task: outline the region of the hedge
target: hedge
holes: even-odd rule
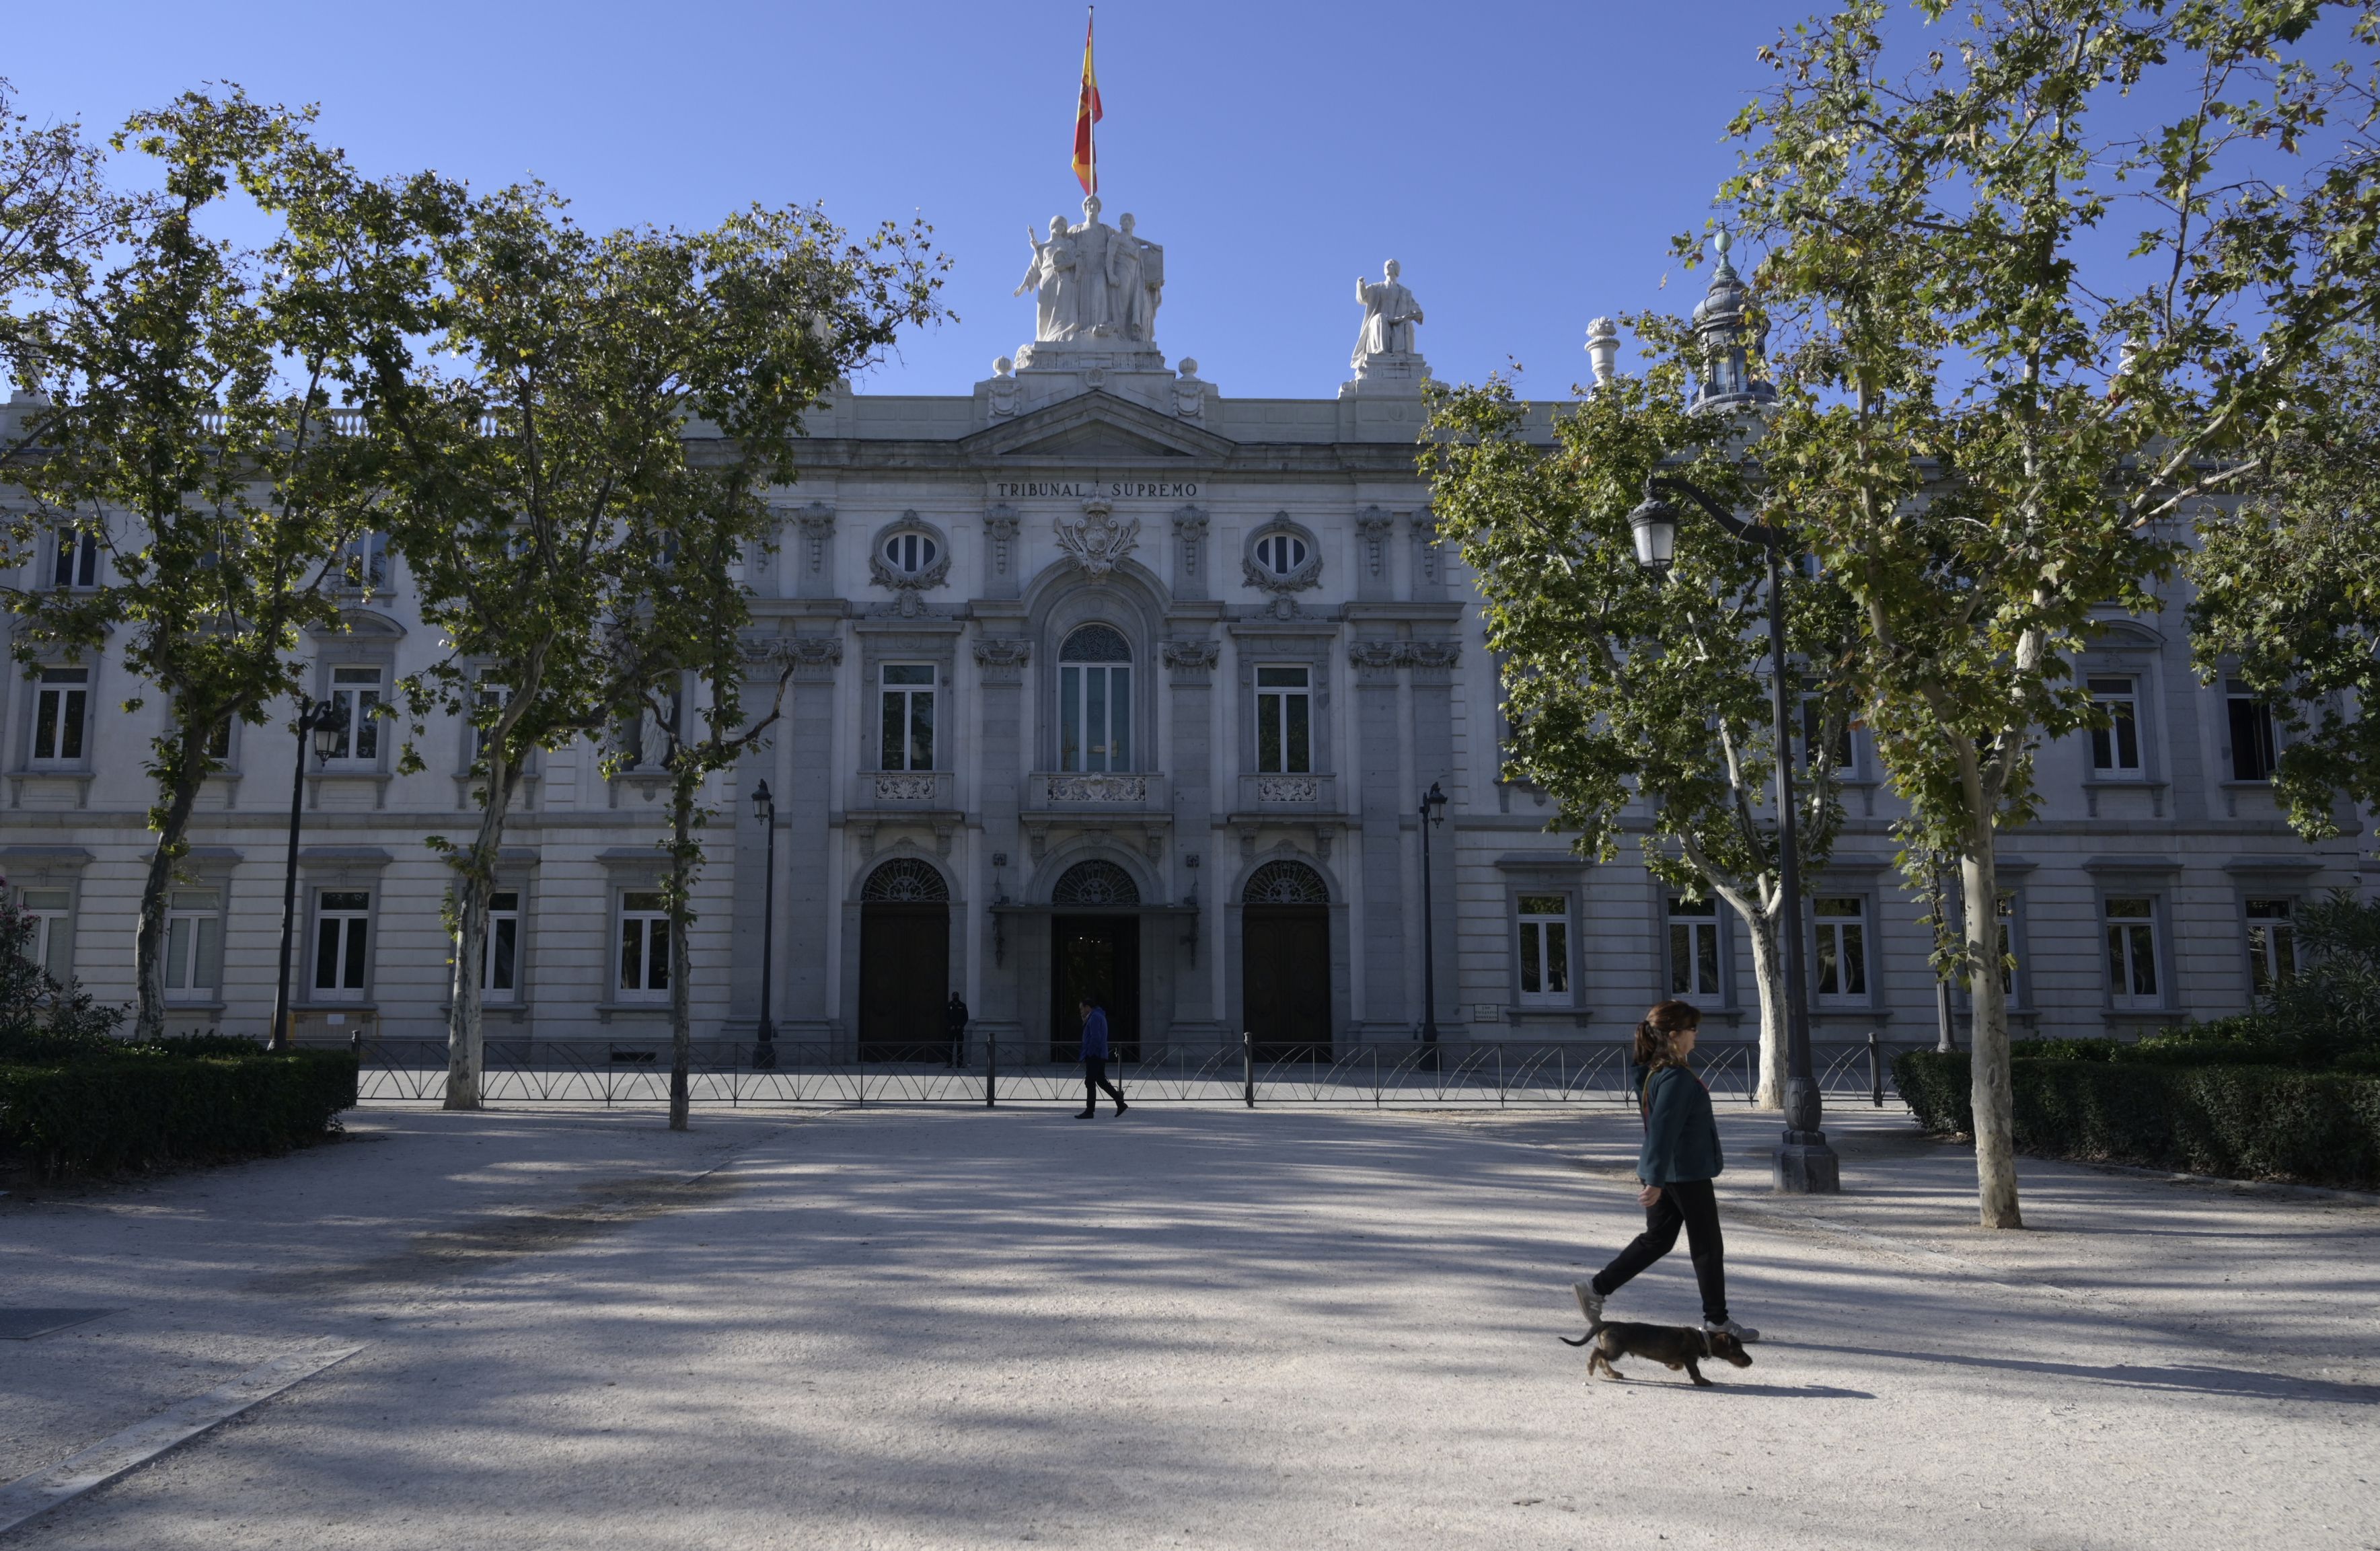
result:
[[[2022,1059],[2010,1061],[2016,1147],[2032,1155],[2138,1165],[2232,1178],[2274,1179],[2352,1187],[2380,1185],[2380,1076],[2271,1067]],[[1912,1050],[1895,1059],[1895,1084],[1923,1125],[1934,1133],[1973,1133],[1968,1055]]]
[[[336,1130],[338,1113],[357,1103],[358,1058],[347,1051],[182,1055],[151,1048],[53,1063],[0,1066],[0,1142],[20,1152],[45,1174],[143,1169],[166,1164],[221,1161],[286,1151]]]

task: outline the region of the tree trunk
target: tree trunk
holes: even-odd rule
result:
[[[1996,838],[1988,815],[1975,820],[1961,866],[1967,907],[1962,911],[1972,1013],[1970,1039],[1971,1089],[1981,1226],[1998,1229],[2022,1229],[2014,1157],[2012,1099],[2009,1036],[1998,938]]]
[[[134,1039],[144,1044],[165,1036],[166,1010],[164,973],[167,902],[177,863],[185,853],[188,823],[208,764],[200,746],[205,729],[184,730],[177,765],[180,774],[167,794],[167,800],[158,823],[158,840],[144,878],[136,934],[136,970],[137,1001]]]
[[[1774,912],[1743,911],[1739,913],[1747,929],[1761,1011],[1758,1072],[1754,1104],[1764,1109],[1780,1110],[1784,1108],[1787,1057],[1788,1021],[1781,944],[1778,936],[1778,921]]]
[[[670,1093],[670,1129],[679,1131],[689,1130],[691,1031],[690,997],[690,951],[686,932],[692,915],[689,894],[692,878],[694,785],[681,774],[673,782],[670,973],[670,1006],[673,1054]]]
[[[490,757],[490,775],[482,793],[483,809],[478,834],[458,872],[457,929],[452,984],[449,1039],[449,1067],[443,1108],[455,1110],[480,1109],[483,1038],[480,968],[485,949],[488,906],[510,797],[517,782],[514,768]]]

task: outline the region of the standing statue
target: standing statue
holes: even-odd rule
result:
[[[1114,229],[1099,222],[1100,201],[1094,193],[1083,200],[1084,222],[1068,228],[1067,236],[1074,245],[1076,273],[1074,332],[1068,338],[1105,338],[1114,332],[1110,270]]]
[[[1022,296],[1028,288],[1037,292],[1037,340],[1050,341],[1071,337],[1075,328],[1075,294],[1079,288],[1079,270],[1075,245],[1069,237],[1063,215],[1050,217],[1049,239],[1045,242],[1027,226],[1028,240],[1035,251],[1026,276],[1012,295]]]
[[[1367,357],[1382,355],[1410,355],[1417,352],[1414,326],[1425,321],[1423,313],[1412,291],[1400,283],[1401,264],[1391,258],[1384,266],[1385,280],[1376,285],[1359,275],[1357,299],[1366,311],[1350,365],[1360,369]]]
[[[1153,343],[1153,321],[1164,279],[1162,247],[1135,236],[1135,217],[1128,212],[1120,217],[1120,229],[1110,243],[1107,275],[1111,295],[1111,317],[1124,338],[1143,344]]]

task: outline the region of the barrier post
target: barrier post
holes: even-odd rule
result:
[[[1883,1085],[1880,1060],[1880,1048],[1877,1032],[1871,1029],[1867,1036],[1872,1084],[1872,1106],[1880,1109],[1883,1096]]]
[[[1249,1031],[1243,1030],[1244,1101],[1246,1107],[1253,1109],[1256,1104],[1253,1048],[1252,1036]]]
[[[994,1108],[996,1103],[997,1044],[996,1034],[988,1032],[984,1041],[987,1059],[984,1101],[987,1109]]]

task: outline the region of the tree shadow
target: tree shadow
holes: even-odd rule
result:
[[[1988,1358],[1938,1352],[1925,1353],[1802,1342],[1769,1342],[1773,1345],[1799,1350],[1917,1363],[2040,1374],[2158,1392],[2266,1400],[2312,1400],[2360,1405],[2380,1404],[2380,1386],[2307,1378],[2204,1364],[2098,1366],[2010,1358]]]

